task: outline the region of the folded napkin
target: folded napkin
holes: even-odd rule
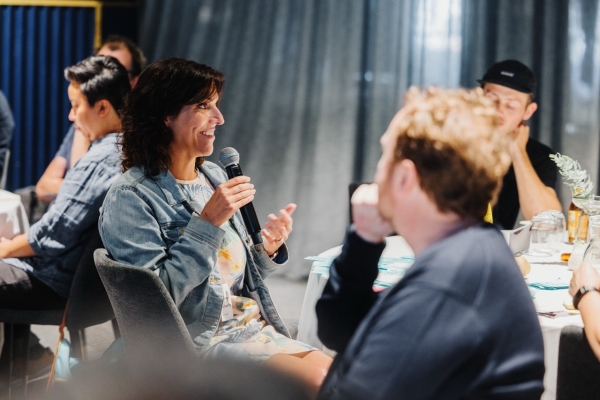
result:
[[[538,290],[534,288],[530,287],[529,288],[528,287],[529,291],[529,292],[532,299],[534,299],[536,296],[536,294]]]
[[[410,257],[381,257],[378,263],[378,268],[381,274],[388,275],[393,275],[402,277],[414,261],[414,257]],[[328,274],[330,266],[337,256],[309,256],[304,259],[312,261],[315,263],[312,269],[312,272],[320,274]]]
[[[562,281],[558,280],[560,281],[548,282],[538,282],[528,283],[528,286],[531,287],[542,290],[555,290],[568,289],[569,287],[569,283]]]

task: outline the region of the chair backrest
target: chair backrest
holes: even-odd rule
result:
[[[6,186],[7,177],[8,169],[10,158],[10,150],[7,149],[5,153],[5,157],[4,164],[1,174],[0,179],[0,189],[4,190]]]
[[[191,337],[177,307],[171,297],[160,278],[150,270],[144,268],[122,264],[111,259],[105,249],[94,252],[94,257],[98,271],[111,301],[120,330],[125,352],[130,354],[149,350],[162,351],[168,349],[169,354],[197,354]]]
[[[579,399],[589,399],[598,398],[600,391],[600,361],[598,360],[590,347],[585,334],[581,327],[571,326],[567,326],[562,329],[560,338],[559,351],[556,400]]]
[[[79,330],[108,321],[114,318],[114,313],[109,299],[103,284],[98,274],[94,260],[94,251],[104,247],[96,224],[91,229],[90,235],[78,264],[70,291],[67,307],[67,326],[70,331]]]

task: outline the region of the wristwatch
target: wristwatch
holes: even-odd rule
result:
[[[578,289],[578,290],[573,297],[573,305],[575,309],[578,309],[578,305],[581,300],[585,294],[594,291],[600,292],[600,290],[597,288],[593,286],[582,286],[582,287]]]

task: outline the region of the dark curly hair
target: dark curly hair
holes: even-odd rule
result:
[[[207,66],[190,60],[172,58],[151,63],[141,74],[136,86],[127,96],[121,113],[123,131],[120,142],[122,149],[122,166],[123,172],[137,166],[143,166],[147,177],[151,177],[166,171],[171,163],[170,147],[174,138],[172,130],[165,125],[165,118],[176,117],[185,105],[207,103],[216,96],[220,97],[225,79],[222,73]],[[204,157],[198,157],[195,163],[198,167],[203,163]]]

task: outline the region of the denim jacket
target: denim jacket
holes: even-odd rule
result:
[[[40,221],[32,225],[28,233],[28,241],[36,256],[24,258],[6,258],[5,262],[27,271],[65,298],[68,297],[75,270],[82,255],[93,228],[97,225],[100,207],[111,185],[121,173],[119,166],[120,152],[116,144],[117,133],[111,133],[93,142],[89,150],[66,175],[54,203]]]
[[[218,252],[226,231],[190,212],[190,200],[177,184],[169,170],[151,178],[145,177],[142,167],[134,167],[121,176],[111,187],[102,207],[99,223],[101,237],[110,256],[118,262],[150,269],[158,274],[177,305],[198,350],[202,352],[218,328],[223,302],[223,289],[217,259]],[[248,294],[259,303],[262,317],[280,333],[289,337],[289,333],[278,314],[263,279],[276,269],[278,264],[286,263],[288,256],[287,248],[283,244],[274,260],[267,255],[262,245],[253,245],[238,210],[231,221],[245,245],[247,254],[246,272],[250,271],[256,291]],[[228,179],[223,170],[214,164],[205,161],[201,169],[214,188]]]

